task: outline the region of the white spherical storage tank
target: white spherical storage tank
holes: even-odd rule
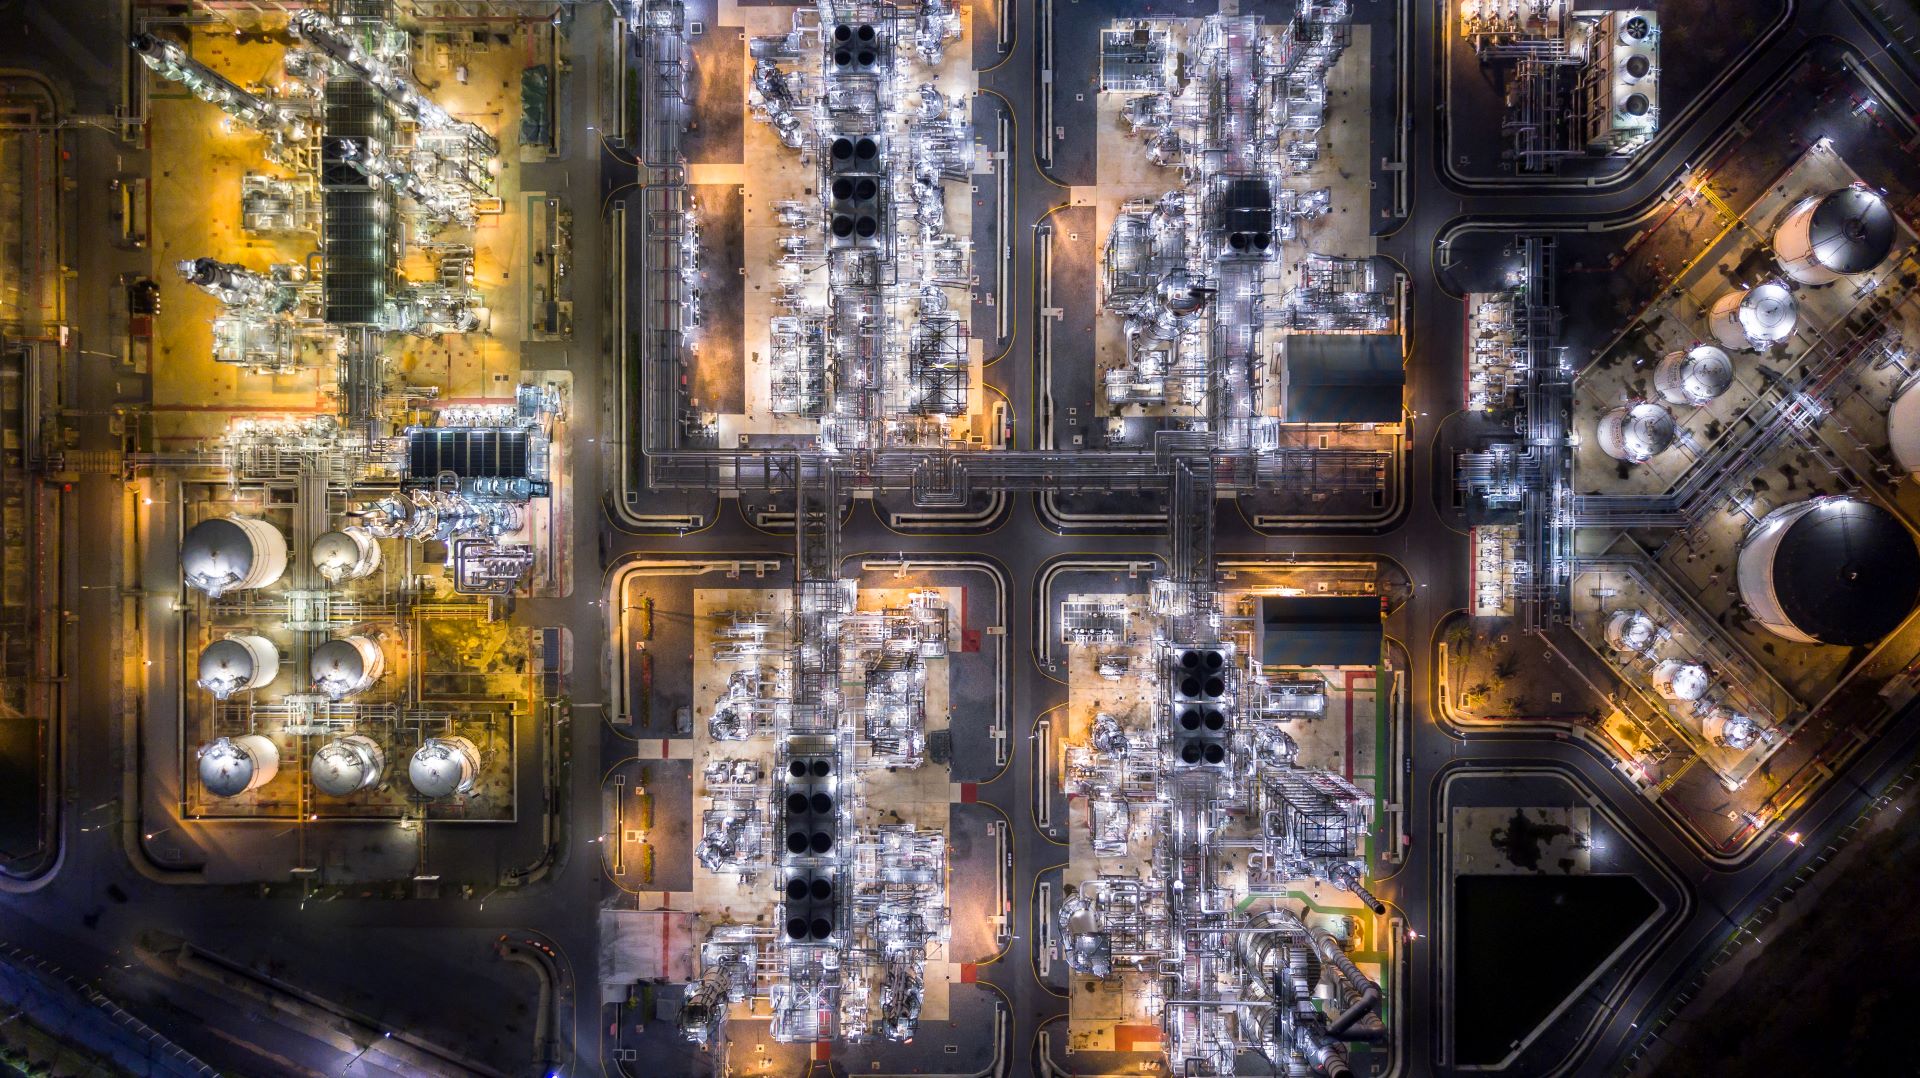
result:
[[[326,641],[314,649],[310,663],[312,680],[315,688],[334,701],[360,693],[371,687],[384,671],[384,655],[378,643],[367,636],[355,635]]]
[[[377,785],[382,778],[385,764],[384,752],[377,742],[365,735],[353,734],[333,740],[317,751],[311,763],[312,782],[317,792],[334,797],[346,797]]]
[[[1911,532],[1887,509],[1853,496],[1825,496],[1784,505],[1767,514],[1744,538],[1736,562],[1739,593],[1750,614],[1773,634],[1798,643],[1855,646],[1873,643],[1889,634],[1911,614],[1920,591],[1920,557]]]
[[[1630,463],[1644,462],[1668,448],[1674,439],[1676,426],[1672,414],[1664,407],[1655,403],[1643,402],[1613,409],[1599,420],[1597,434],[1600,448],[1611,457]]]
[[[1909,474],[1920,475],[1920,391],[1920,376],[1914,376],[1901,385],[1894,394],[1887,418],[1889,448],[1899,466]]]
[[[215,598],[227,592],[264,587],[276,582],[285,572],[287,557],[286,541],[277,527],[263,520],[227,515],[202,521],[187,532],[180,547],[181,568],[186,584]]]
[[[1655,669],[1653,675],[1653,687],[1658,694],[1667,699],[1682,702],[1692,702],[1704,697],[1711,685],[1711,676],[1703,665],[1670,658],[1661,662]]]
[[[1776,258],[1787,275],[1804,284],[1819,285],[1847,276],[1871,272],[1888,258],[1897,232],[1894,215],[1880,194],[1859,183],[1822,195],[1808,198],[1796,204],[1774,233],[1773,243]]]
[[[198,754],[198,769],[203,786],[209,795],[220,798],[234,797],[265,785],[277,775],[279,764],[279,749],[270,739],[258,734],[248,734],[232,738],[222,737],[201,748]]]
[[[233,693],[264,688],[274,680],[279,670],[280,655],[277,647],[267,638],[255,635],[242,635],[214,641],[203,650],[199,659],[197,684],[208,691],[218,700],[227,700]]]
[[[1703,721],[1703,733],[1709,741],[1734,749],[1744,749],[1751,746],[1760,736],[1761,727],[1754,719],[1722,705],[1714,707]]]
[[[1623,609],[1613,613],[1609,619],[1605,633],[1608,646],[1617,652],[1634,653],[1643,651],[1654,642],[1657,632],[1657,627],[1652,618],[1642,611],[1635,609]]]
[[[1660,362],[1655,371],[1654,382],[1659,393],[1670,404],[1696,407],[1705,405],[1726,392],[1733,382],[1733,364],[1726,352],[1713,344],[1700,344],[1686,351],[1675,351]]]
[[[1779,281],[1770,281],[1747,290],[1729,292],[1716,301],[1710,313],[1711,332],[1721,346],[1736,350],[1764,350],[1790,336],[1797,323],[1797,302],[1790,290]]]
[[[413,755],[409,764],[409,780],[422,798],[441,799],[468,792],[476,780],[480,764],[479,752],[469,739],[457,736],[427,739]]]
[[[377,571],[381,563],[379,542],[368,529],[358,526],[348,526],[337,530],[326,532],[316,539],[311,550],[312,563],[322,578],[334,583],[364,578]]]

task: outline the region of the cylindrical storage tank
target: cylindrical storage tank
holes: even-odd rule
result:
[[[315,688],[334,701],[362,692],[371,687],[384,671],[384,655],[378,643],[366,636],[355,635],[326,641],[314,649],[310,663],[312,680]]]
[[[214,641],[203,650],[199,659],[197,683],[219,700],[225,700],[237,692],[260,689],[270,684],[277,677],[280,661],[279,651],[272,641],[258,635],[242,635]]]
[[[1843,276],[1868,273],[1887,260],[1897,231],[1893,214],[1879,194],[1859,183],[1826,194],[1806,199],[1796,205],[1775,232],[1773,242],[1777,260],[1788,275],[1805,284],[1824,284]]]
[[[476,780],[480,764],[479,752],[469,739],[457,736],[427,739],[413,755],[409,764],[409,779],[416,791],[427,799],[440,799],[468,792]]]
[[[1751,530],[1740,548],[1736,564],[1740,596],[1754,618],[1775,634],[1797,642],[1854,646],[1872,643],[1887,635],[1912,612],[1920,587],[1920,554],[1908,529],[1886,509],[1852,496],[1828,496],[1786,505],[1772,511]]]
[[[1744,749],[1749,747],[1759,738],[1761,731],[1760,726],[1754,719],[1722,705],[1714,707],[1703,721],[1703,733],[1708,740],[1732,749]]]
[[[1652,677],[1654,690],[1665,699],[1682,702],[1691,702],[1701,699],[1711,686],[1711,676],[1703,665],[1670,658],[1662,661],[1655,669]]]
[[[1670,353],[1656,368],[1653,381],[1661,396],[1671,404],[1699,407],[1708,403],[1726,392],[1733,380],[1732,362],[1725,351],[1713,344],[1700,344],[1687,351]]]
[[[257,733],[231,738],[222,737],[201,748],[198,753],[199,771],[203,787],[210,796],[222,798],[234,797],[265,785],[276,776],[279,765],[279,748],[269,739]]]
[[[1618,652],[1627,653],[1644,652],[1656,639],[1657,627],[1652,618],[1642,611],[1635,609],[1623,609],[1612,614],[1606,626],[1605,635],[1609,647]]]
[[[1643,402],[1614,409],[1602,417],[1598,426],[1598,440],[1603,451],[1614,458],[1631,463],[1643,462],[1668,448],[1675,435],[1675,421],[1667,409],[1657,404]]]
[[[1920,385],[1920,375],[1907,381],[1896,390],[1887,417],[1889,448],[1899,466],[1910,474],[1920,475],[1920,392],[1914,392]]]
[[[316,790],[328,796],[345,797],[377,785],[381,780],[385,762],[384,753],[378,743],[365,735],[353,734],[331,741],[316,752],[311,765],[312,782]]]
[[[287,554],[286,542],[278,528],[263,520],[227,515],[202,521],[187,532],[180,547],[181,568],[186,584],[214,598],[231,591],[264,587],[275,582],[285,573]]]
[[[375,572],[380,567],[381,557],[378,541],[367,528],[356,526],[348,526],[322,534],[313,544],[311,554],[313,565],[322,578],[335,583],[363,578]]]
[[[1711,333],[1724,348],[1739,350],[1764,350],[1790,336],[1797,322],[1797,302],[1789,288],[1777,281],[1769,281],[1751,289],[1726,293],[1713,305],[1710,317]]]

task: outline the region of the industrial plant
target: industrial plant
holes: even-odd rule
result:
[[[1920,16],[1875,0],[1181,4],[982,0],[0,0],[0,1059],[0,1072],[30,1074],[809,1078],[817,1074],[1280,1076],[1617,1075],[1900,1071],[1909,929],[1883,896],[1912,888],[1920,767]]]

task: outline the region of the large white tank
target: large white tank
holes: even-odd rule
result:
[[[214,598],[231,591],[264,587],[274,583],[285,573],[287,554],[285,539],[276,527],[264,520],[227,515],[202,521],[187,532],[180,547],[181,568],[186,584]]]
[[[355,635],[326,641],[314,649],[310,662],[312,680],[315,688],[334,701],[362,692],[371,687],[384,671],[384,655],[378,643],[369,637]]]
[[[1643,611],[1636,609],[1623,609],[1615,612],[1610,616],[1605,632],[1607,645],[1618,653],[1643,653],[1655,640],[1657,633],[1656,623]]]
[[[1790,336],[1797,322],[1797,302],[1789,288],[1777,281],[1769,281],[1751,289],[1730,291],[1715,302],[1710,315],[1711,333],[1723,347],[1736,350],[1764,350]]]
[[[440,799],[468,792],[476,780],[480,764],[479,752],[469,739],[457,736],[427,739],[413,755],[409,764],[409,780],[421,797]]]
[[[1607,413],[1600,419],[1597,432],[1600,448],[1610,456],[1631,463],[1644,462],[1669,447],[1675,435],[1675,420],[1664,406],[1647,402],[1617,408]]]
[[[1750,717],[1723,705],[1713,707],[1703,722],[1703,733],[1708,740],[1725,747],[1738,750],[1750,747],[1761,735],[1761,725]]]
[[[322,578],[335,583],[363,578],[378,570],[381,562],[380,544],[368,529],[354,524],[322,534],[312,545],[311,556],[314,567]]]
[[[1726,352],[1713,344],[1699,344],[1688,350],[1671,352],[1656,367],[1654,378],[1655,388],[1669,404],[1697,407],[1705,405],[1726,392],[1733,380],[1733,365]]]
[[[1873,503],[1849,496],[1827,496],[1784,505],[1769,513],[1747,533],[1735,562],[1741,599],[1752,616],[1774,634],[1796,642],[1858,646],[1882,639],[1908,617],[1920,592],[1920,557],[1909,529],[1888,511]]]
[[[237,692],[264,688],[274,680],[278,672],[281,657],[277,648],[268,638],[255,635],[241,635],[214,641],[203,650],[199,659],[197,683],[219,700],[225,700]]]
[[[232,738],[222,737],[201,748],[198,754],[199,772],[203,786],[209,795],[221,798],[234,797],[262,786],[274,779],[279,767],[278,747],[270,739],[258,734],[248,734]]]
[[[1899,466],[1909,474],[1920,475],[1920,392],[1915,391],[1920,385],[1920,376],[1915,376],[1904,383],[1895,391],[1887,417],[1889,448]]]
[[[1773,242],[1776,258],[1788,275],[1805,284],[1823,284],[1844,276],[1868,273],[1887,260],[1897,232],[1894,217],[1881,195],[1859,183],[1823,195],[1807,198],[1796,205],[1775,231]]]
[[[345,797],[377,785],[381,780],[385,763],[384,752],[377,742],[365,735],[353,734],[333,740],[316,752],[311,765],[312,782],[316,790],[328,796]]]
[[[1711,676],[1703,665],[1672,658],[1664,660],[1655,668],[1652,679],[1655,691],[1666,699],[1681,702],[1691,702],[1701,699],[1711,686]]]

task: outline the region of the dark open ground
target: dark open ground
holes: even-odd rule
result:
[[[1695,1003],[1683,1009],[1640,1071],[1646,1074],[1835,1074],[1890,1075],[1915,1073],[1912,1045],[1913,1002],[1920,999],[1920,929],[1907,900],[1920,886],[1920,800],[1911,789],[1795,895],[1772,925],[1712,975]]]

